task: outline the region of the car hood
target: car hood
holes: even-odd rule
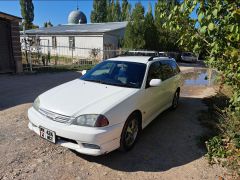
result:
[[[121,87],[102,84],[91,82],[84,81],[79,79],[74,80],[56,87],[44,93],[39,96],[40,104],[40,108],[41,108],[57,113],[68,116],[77,116],[81,114],[102,114],[115,105],[120,102],[126,99],[130,96],[138,91],[138,89]]]

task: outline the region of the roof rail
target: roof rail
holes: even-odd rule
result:
[[[148,61],[151,61],[155,58],[160,56],[153,56],[149,58]]]
[[[119,55],[122,56],[157,56],[155,57],[159,56],[159,53],[156,51],[150,51],[136,50],[128,51],[130,50],[126,51],[123,53]]]

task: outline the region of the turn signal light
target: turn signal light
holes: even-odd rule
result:
[[[100,114],[95,124],[95,127],[104,127],[108,125],[109,125],[109,121],[108,120],[105,116],[101,115]]]

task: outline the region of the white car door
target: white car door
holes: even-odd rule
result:
[[[162,82],[160,86],[156,87],[150,87],[149,84],[150,80],[153,79],[161,79],[161,71],[160,62],[158,61],[153,63],[152,63],[149,68],[146,82],[146,86],[144,90],[142,92],[142,99],[141,108],[143,112],[143,120],[145,120],[143,123],[143,127],[153,120],[164,108],[168,98],[166,95],[168,87],[166,85],[168,84],[164,82]]]
[[[179,79],[177,75],[177,71],[176,69],[177,67],[176,62],[175,62],[171,60],[164,60],[162,61],[161,62],[162,76],[161,78],[165,84],[166,90],[165,92],[166,100],[164,103],[165,107],[165,109],[171,106],[173,98],[178,86],[179,86]]]

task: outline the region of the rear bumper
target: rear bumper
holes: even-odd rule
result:
[[[55,132],[57,137],[56,144],[72,149],[80,153],[84,154],[97,156],[98,155],[104,154],[119,148],[120,144],[120,137],[122,129],[124,124],[119,124],[112,126],[104,128],[82,127],[84,126],[69,125],[53,121],[44,116],[38,112],[33,108],[28,109],[28,117],[30,121],[28,125],[29,129],[32,130],[39,135],[39,126],[44,127]],[[99,149],[93,148],[87,148],[83,145],[84,143],[91,144],[99,146]]]

